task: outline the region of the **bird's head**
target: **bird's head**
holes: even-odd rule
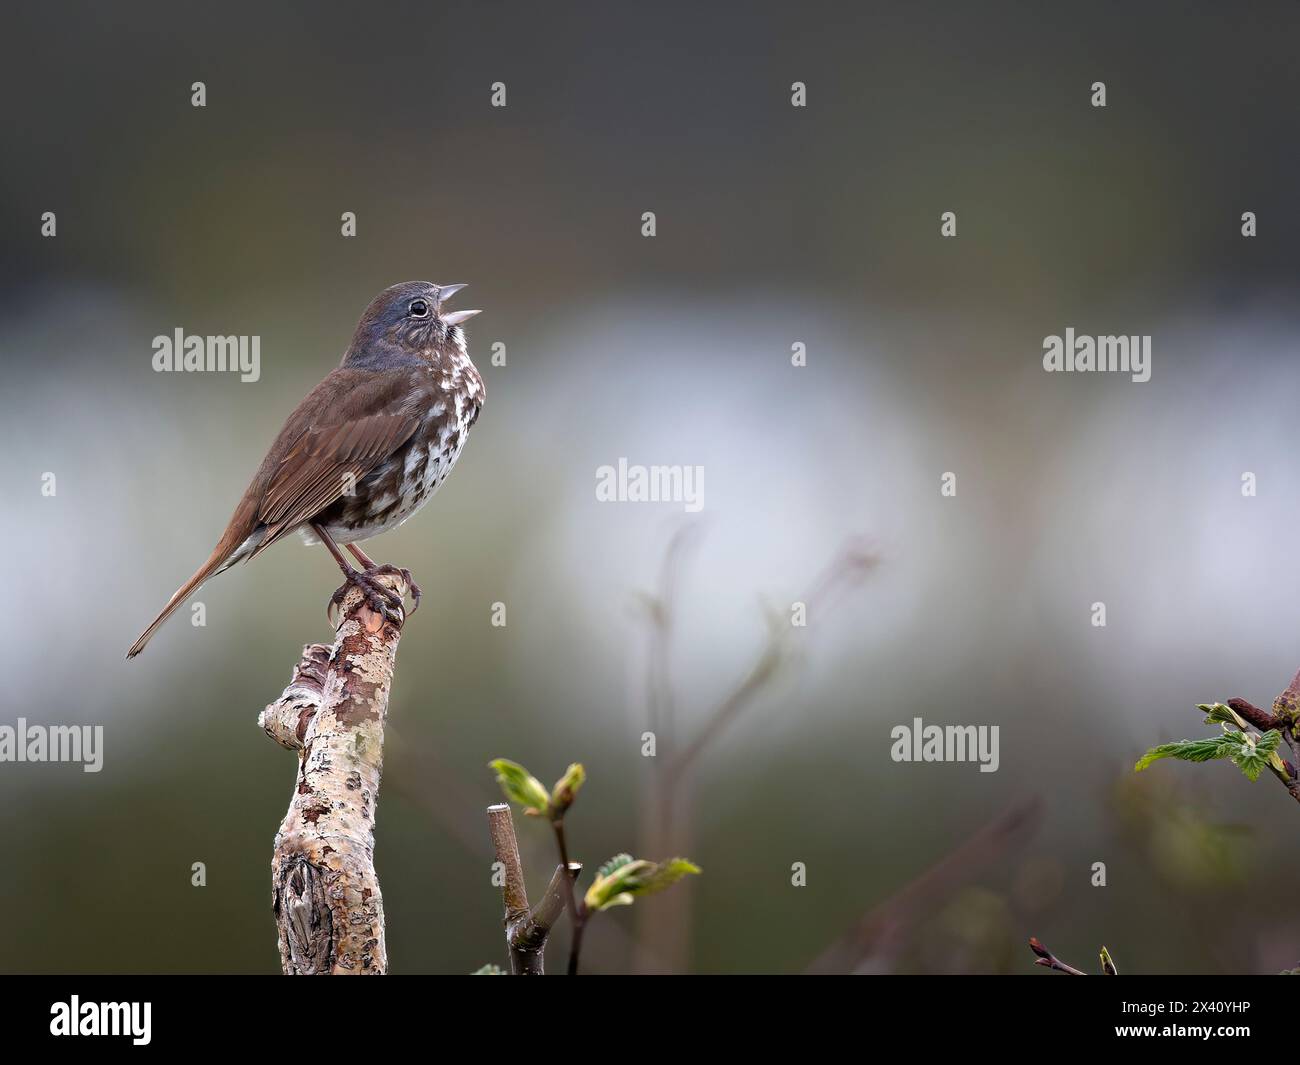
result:
[[[401,283],[384,290],[369,305],[359,321],[350,352],[353,356],[382,348],[395,347],[407,352],[424,355],[456,351],[462,354],[467,350],[461,323],[481,312],[477,309],[452,311],[443,308],[444,302],[466,286],[462,284],[440,285],[430,282],[414,281]]]

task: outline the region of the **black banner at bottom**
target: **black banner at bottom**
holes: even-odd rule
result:
[[[1167,1050],[1200,1044],[1227,1052],[1235,1045],[1292,1047],[1296,1025],[1289,1018],[1296,985],[1282,977],[1103,977],[1081,980],[1066,976],[1029,974],[1022,977],[865,977],[837,987],[818,977],[786,982],[756,977],[706,977],[640,980],[635,988],[612,978],[586,980],[579,992],[558,982],[486,984],[481,980],[402,976],[373,980],[295,980],[276,977],[49,976],[0,978],[0,1018],[6,1051],[70,1046],[94,1053],[112,1044],[129,1051],[200,1049],[206,1052],[276,1046],[310,1048],[317,1036],[331,1047],[373,1048],[375,1040],[424,1040],[441,1032],[484,1032],[483,1021],[514,1027],[529,1018],[530,1044],[544,1043],[544,1032],[581,1047],[609,1026],[637,1042],[697,1020],[730,1042],[747,1033],[769,1037],[786,1029],[801,1039],[841,1035],[861,1046],[908,1036],[927,1052],[974,1049],[1031,1052],[1068,1046],[1087,1052],[1104,1043],[1165,1044]]]

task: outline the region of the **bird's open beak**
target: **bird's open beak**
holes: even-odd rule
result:
[[[440,315],[441,321],[448,326],[454,326],[480,313],[478,309],[451,312],[445,315]],[[440,286],[438,299],[439,307],[446,300],[468,286],[462,283],[444,286]]]
[[[441,316],[442,322],[449,326],[454,326],[480,313],[481,309],[471,309],[452,312]]]

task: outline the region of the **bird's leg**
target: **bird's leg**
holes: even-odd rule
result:
[[[365,594],[367,603],[371,608],[385,617],[400,623],[404,616],[401,612],[401,596],[374,579],[376,572],[374,567],[370,566],[363,572],[351,567],[333,539],[321,524],[312,523],[312,528],[330,552],[346,578],[345,583],[333,593],[327,605],[327,619],[333,624],[333,611],[340,606],[349,587],[354,585]]]
[[[354,543],[350,543],[344,546],[365,569],[373,569],[378,565]]]
[[[412,614],[418,609],[422,595],[422,590],[419,585],[414,579],[409,569],[403,568],[390,564],[378,564],[367,555],[355,544],[349,543],[345,547],[357,560],[369,574],[384,574],[398,576],[406,583],[410,590],[412,597]]]

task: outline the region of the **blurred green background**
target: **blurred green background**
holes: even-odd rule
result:
[[[326,552],[289,542],[205,587],[206,628],[174,619],[138,661],[122,660],[129,642],[209,551],[283,417],[338,360],[368,299],[400,279],[471,283],[457,306],[485,308],[468,328],[489,401],[454,475],[419,517],[366,549],[412,568],[427,594],[400,647],[376,843],[393,972],[465,972],[504,957],[483,807],[498,798],[486,761],[505,755],[550,781],[579,759],[590,777],[568,824],[572,848],[590,867],[646,840],[648,763],[640,739],[670,680],[677,742],[690,743],[763,650],[767,610],[787,611],[848,541],[869,543],[880,564],[813,617],[787,661],[693,764],[678,850],[705,870],[669,895],[594,920],[587,937],[590,970],[802,971],[867,914],[873,939],[831,967],[904,972],[1030,972],[1029,934],[1086,969],[1104,941],[1124,971],[1272,971],[1300,961],[1300,922],[1233,903],[1297,875],[1292,801],[1269,779],[1251,785],[1228,765],[1130,767],[1147,745],[1203,731],[1194,703],[1239,695],[1266,706],[1300,665],[1295,442],[1297,89],[1295,5],[1110,4],[352,5],[32,4],[6,13],[0,400],[9,606],[0,616],[0,720],[105,725],[105,768],[0,764],[0,970],[18,972],[277,972],[269,883],[270,846],[294,782],[292,758],[261,735],[255,715],[284,685],[302,644],[328,636],[322,609],[338,575]],[[1042,337],[1065,329],[1154,336],[1152,381],[1042,373]],[[888,730],[913,719],[1001,726],[1001,769],[892,763]],[[594,471],[619,460],[705,466],[705,511],[596,503]],[[174,331],[261,336],[262,378],[152,372],[152,340]],[[678,541],[673,627],[658,645],[644,607]],[[543,825],[519,826],[534,892],[556,861]],[[942,472],[958,473],[958,497],[939,497]],[[807,82],[808,107],[790,107],[791,82]],[[959,236],[940,239],[939,214],[952,210]],[[1258,475],[1259,497],[1241,498],[1241,472]],[[43,211],[57,212],[57,238],[39,236]],[[658,236],[640,236],[642,211],[657,212]],[[341,212],[357,213],[358,236],[340,236]],[[1108,627],[1090,626],[1092,602],[1107,603]],[[192,862],[207,863],[208,886],[190,887]],[[1257,212],[1259,236],[1239,235],[1245,210]],[[508,107],[490,107],[492,83],[506,83]],[[190,106],[192,82],[206,82],[207,107]]]

